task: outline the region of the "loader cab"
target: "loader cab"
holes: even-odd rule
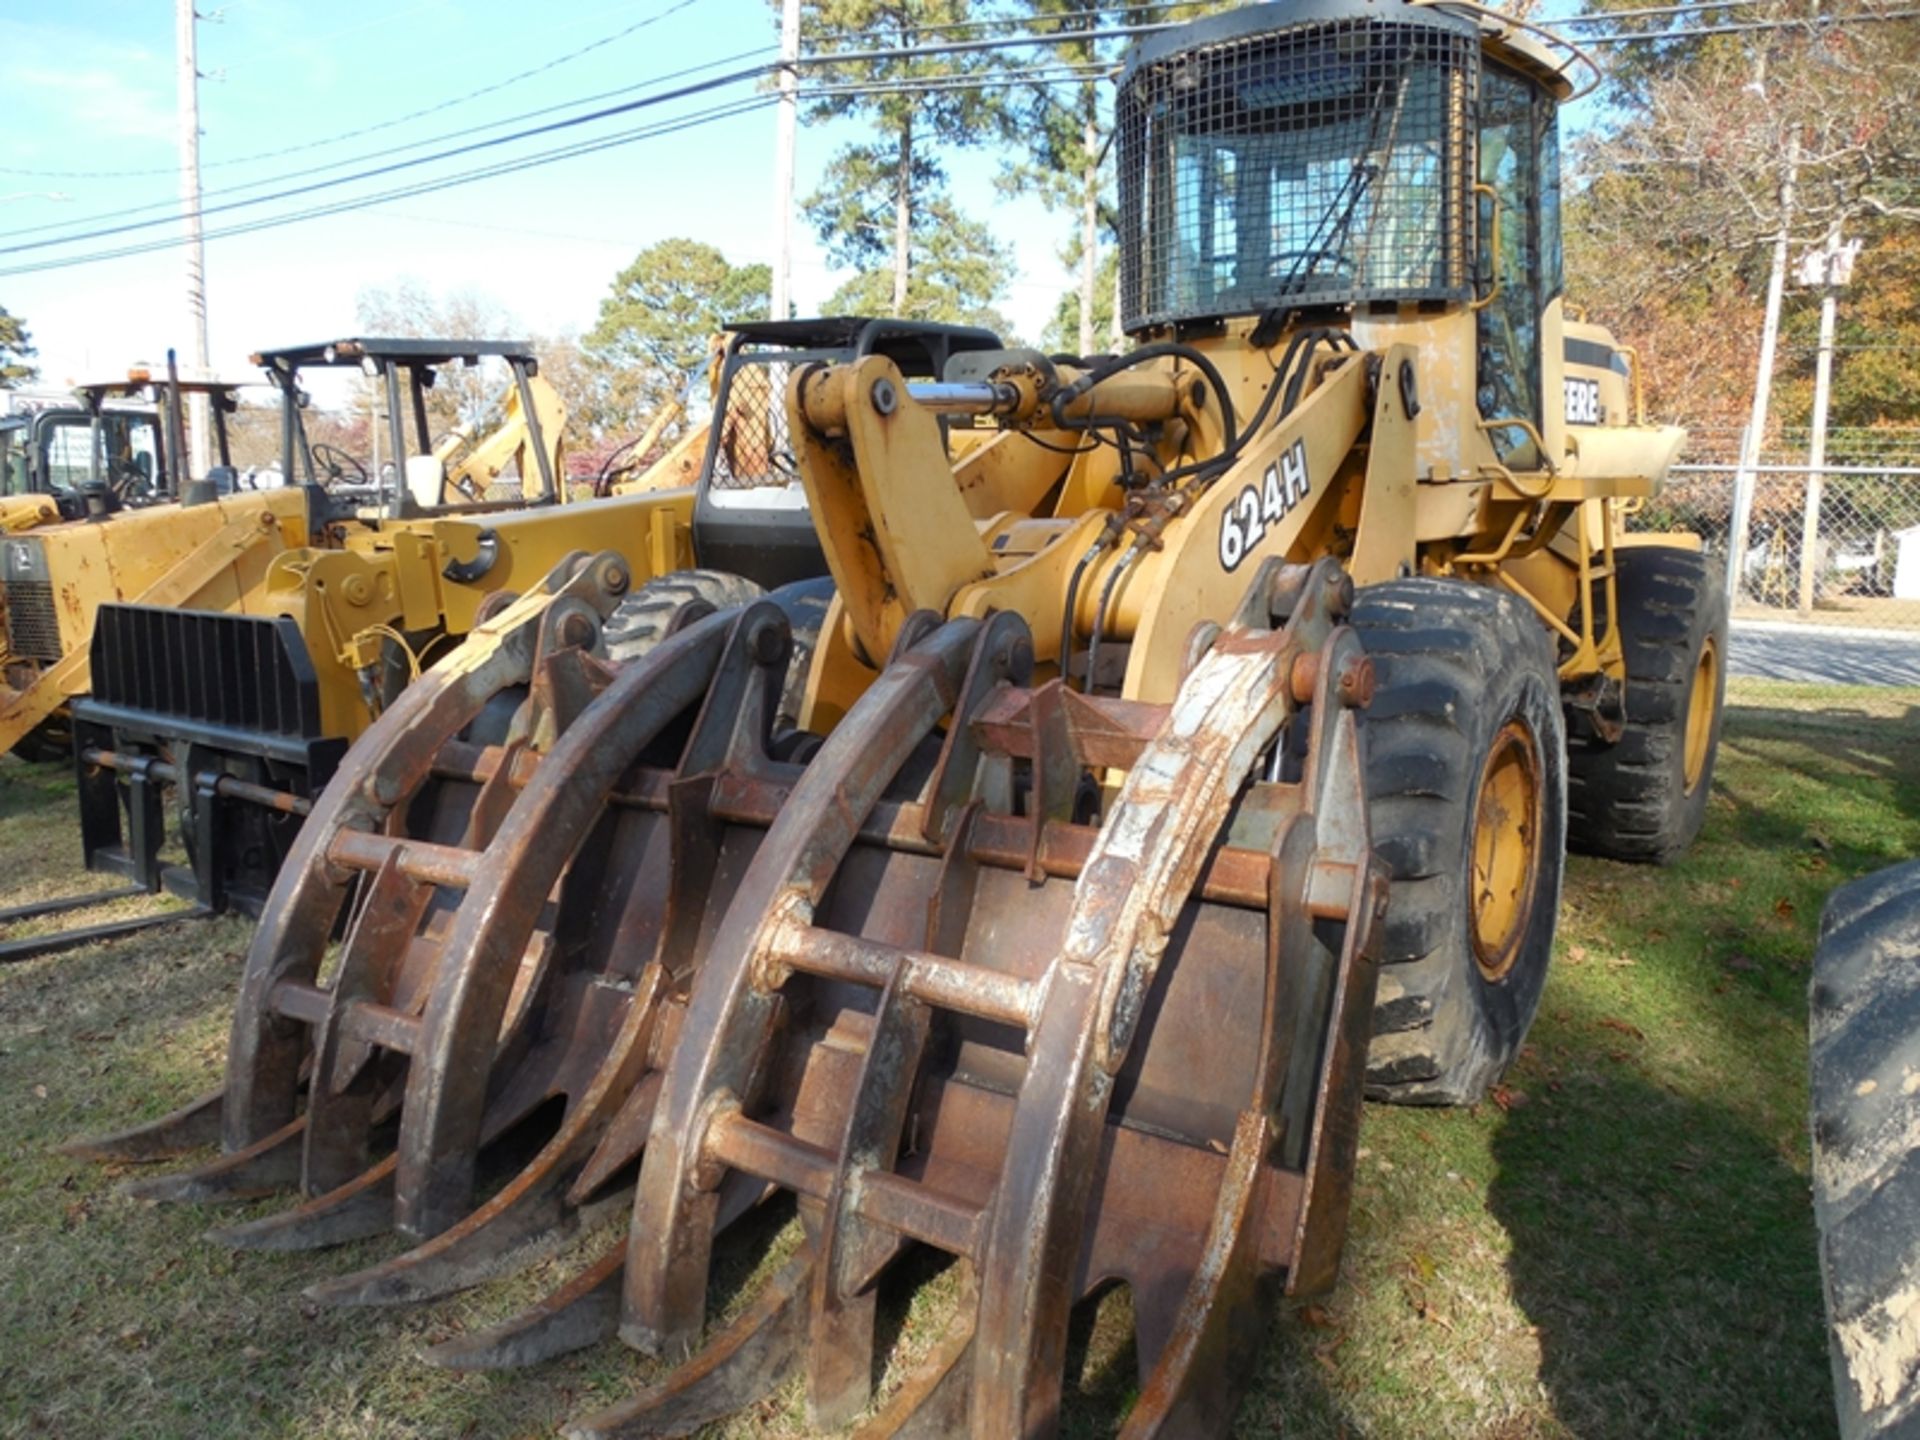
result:
[[[893,361],[908,379],[938,379],[951,356],[967,351],[998,350],[1003,342],[990,331],[975,327],[893,319],[826,317],[796,320],[743,322],[728,326],[707,449],[698,480],[693,523],[694,550],[702,566],[740,574],[770,589],[827,574],[828,568],[807,505],[791,446],[786,394],[789,379],[801,366],[846,362],[878,353]]]
[[[116,481],[130,493],[143,493],[160,470],[161,444],[157,413],[151,405],[126,405],[100,409],[90,404],[62,405],[8,418],[0,443],[1,474],[7,496],[45,495],[53,501],[62,520],[75,520],[88,515],[90,493],[94,509],[118,507],[111,488]]]
[[[1421,405],[1433,413],[1425,429],[1482,436],[1487,459],[1517,469],[1536,468],[1561,432],[1559,302],[1562,282],[1556,109],[1571,87],[1551,56],[1502,23],[1403,0],[1296,0],[1229,11],[1150,37],[1129,58],[1117,98],[1123,326],[1138,339],[1167,334],[1198,343],[1233,328],[1266,341],[1312,325],[1347,329],[1367,348],[1406,338],[1422,351]]]
[[[140,366],[120,378],[76,386],[89,425],[97,437],[86,478],[78,488],[82,498],[79,513],[93,518],[122,509],[174,502],[196,503],[235,491],[236,481],[230,453],[230,422],[238,407],[241,386],[220,380],[157,378]],[[192,399],[205,398],[209,422],[209,454],[214,457],[205,475],[192,475],[188,449],[186,409]]]
[[[526,342],[466,339],[351,337],[332,341],[259,352],[252,357],[281,395],[281,471],[286,483],[307,485],[325,493],[320,509],[335,518],[395,519],[464,514],[562,501],[555,456],[558,434],[550,436],[533,385],[539,363]],[[467,478],[453,479],[451,462],[470,441],[464,426],[435,435],[427,398],[449,366],[473,367],[495,359],[509,371],[513,387],[509,408],[524,426],[524,442],[514,449],[515,482],[512,495],[498,495]],[[358,371],[372,391],[376,422],[369,430],[366,449],[311,438],[307,415],[311,399],[300,383],[302,372],[316,368]]]

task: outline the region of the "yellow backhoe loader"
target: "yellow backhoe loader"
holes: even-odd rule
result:
[[[787,366],[782,428],[737,437],[820,543],[834,592],[818,627],[785,594],[680,616],[649,648],[614,656],[617,557],[574,560],[403,694],[347,754],[282,869],[246,962],[221,1092],[83,1151],[127,1159],[218,1140],[218,1158],[138,1185],[148,1197],[213,1201],[286,1185],[297,1206],[217,1232],[228,1245],[296,1249],[395,1230],[412,1248],[305,1292],[323,1305],[413,1302],[481,1282],[612,1205],[629,1217],[622,1235],[538,1306],[430,1352],[447,1366],[516,1366],[611,1335],[679,1365],[629,1400],[573,1422],[571,1436],[685,1434],[799,1381],[811,1423],[865,1435],[1048,1435],[1062,1424],[1073,1308],[1116,1283],[1129,1286],[1138,1374],[1123,1435],[1229,1434],[1270,1296],[1331,1286],[1345,1233],[1363,1093],[1425,1104],[1475,1100],[1517,1053],[1545,984],[1566,839],[1627,859],[1666,859],[1701,825],[1719,721],[1726,614],[1717,576],[1689,538],[1622,535],[1615,508],[1659,484],[1682,436],[1627,415],[1611,354],[1569,353],[1561,296],[1556,121],[1582,57],[1525,22],[1469,4],[1283,0],[1156,32],[1128,58],[1116,100],[1124,354],[1069,363],[1026,350],[961,348],[926,382],[877,353]],[[712,1332],[714,1263],[752,1268],[740,1219],[791,1203],[788,1258]],[[929,1273],[919,1254],[954,1266],[911,1357],[887,1368],[881,1289]],[[745,513],[731,557],[701,560],[755,575]],[[537,1141],[536,1158],[497,1186],[487,1167]],[[1571,418],[1568,381],[1590,378],[1603,397]],[[322,968],[342,910],[351,916],[337,963]]]

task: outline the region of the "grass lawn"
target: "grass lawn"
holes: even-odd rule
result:
[[[1872,715],[1803,715],[1763,688],[1736,692],[1703,842],[1673,869],[1656,873],[1576,857],[1570,864],[1553,979],[1525,1054],[1491,1102],[1468,1112],[1368,1110],[1344,1279],[1332,1294],[1292,1308],[1272,1327],[1238,1431],[1326,1437],[1817,1436],[1833,1433],[1808,1184],[1803,992],[1819,906],[1838,882],[1920,851],[1920,710],[1878,701]],[[115,1195],[116,1173],[56,1154],[59,1141],[161,1114],[216,1082],[247,925],[222,919],[0,969],[0,1434],[41,1436],[479,1437],[548,1434],[563,1417],[619,1397],[655,1371],[614,1342],[526,1375],[454,1376],[419,1364],[421,1345],[501,1316],[566,1273],[568,1256],[450,1302],[407,1311],[303,1311],[297,1291],[390,1251],[390,1239],[315,1255],[234,1254],[199,1239],[209,1224],[263,1212],[151,1207]],[[88,883],[72,872],[71,786],[58,774],[0,761],[0,906]],[[1069,1434],[1111,1432],[1133,1387],[1123,1294],[1112,1294],[1080,1324],[1071,1360]],[[730,1424],[728,1435],[803,1434],[797,1396],[789,1393]],[[923,1335],[952,1283],[928,1285],[902,1319],[909,1339]]]

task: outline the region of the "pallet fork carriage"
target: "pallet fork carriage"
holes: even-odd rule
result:
[[[1658,486],[1681,435],[1640,421],[1604,330],[1566,326],[1559,288],[1556,115],[1580,58],[1475,5],[1285,0],[1158,32],[1128,59],[1116,105],[1125,355],[1073,359],[965,342],[918,376],[884,347],[770,365],[785,401],[754,429],[715,422],[708,478],[762,475],[781,512],[758,536],[817,551],[829,579],[742,589],[724,573],[659,577],[643,644],[584,556],[409,690],[347,755],[280,874],[249,953],[221,1092],[86,1152],[145,1159],[218,1138],[217,1157],[137,1184],[151,1198],[214,1200],[289,1188],[293,1207],[217,1232],[231,1246],[301,1248],[393,1232],[407,1248],[305,1292],[332,1306],[420,1302],[494,1277],[615,1211],[622,1233],[540,1303],[431,1352],[445,1366],[521,1366],[609,1335],[673,1364],[653,1386],[570,1427],[592,1437],[688,1433],[798,1379],[811,1423],[863,1435],[1048,1435],[1061,1423],[1071,1312],[1112,1283],[1129,1287],[1139,1381],[1127,1435],[1225,1434],[1270,1295],[1330,1286],[1344,1238],[1362,1095],[1424,1105],[1474,1101],[1517,1055],[1542,994],[1567,841],[1633,860],[1669,859],[1701,824],[1719,716],[1725,606],[1690,537],[1623,537],[1618,505]],[[954,1277],[932,1351],[886,1381],[882,1293],[930,1252]],[[789,1256],[730,1321],[711,1327],[720,1256],[790,1203]]]

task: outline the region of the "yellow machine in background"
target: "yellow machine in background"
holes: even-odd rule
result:
[[[635,591],[630,644],[650,642],[661,596],[644,593],[646,580],[700,563],[750,571],[769,587],[825,573],[787,445],[782,389],[792,368],[886,352],[914,376],[932,377],[955,348],[997,345],[991,333],[954,327],[828,320],[740,325],[719,347],[712,422],[696,425],[647,471],[621,479],[606,496],[561,505],[558,398],[539,380],[526,347],[504,342],[357,339],[264,353],[257,357],[282,395],[283,474],[310,483],[193,506],[162,507],[143,519],[199,528],[187,558],[85,612],[85,641],[55,667],[74,719],[87,864],[127,876],[141,889],[168,887],[210,909],[257,909],[307,809],[347,747],[415,680],[514,595],[535,594],[579,552],[609,552],[621,558],[619,584]],[[392,465],[379,472],[306,433],[301,373],[312,365],[358,366],[387,389]],[[432,442],[424,397],[437,367],[475,356],[498,356],[514,374],[507,425],[473,446]],[[62,526],[31,539],[70,556],[133,536],[125,517],[93,528]],[[162,861],[169,833],[185,838],[189,866]],[[511,500],[458,499],[498,488],[504,477],[515,489]]]
[[[71,699],[90,688],[90,645],[99,606],[124,600],[160,608],[256,613],[263,608],[268,569],[277,556],[316,545],[371,544],[374,524],[384,515],[424,516],[441,507],[444,496],[482,495],[507,471],[538,495],[553,495],[563,409],[549,387],[536,379],[526,349],[487,342],[343,342],[256,356],[283,394],[284,475],[318,481],[331,460],[335,479],[352,467],[367,484],[360,490],[294,486],[244,492],[230,462],[227,422],[237,403],[237,385],[176,380],[154,387],[145,374],[79,390],[92,416],[91,479],[54,494],[67,523],[42,526],[6,543],[1,559],[8,603],[3,687],[0,691],[0,753],[56,719]],[[406,459],[403,409],[395,404],[394,437],[402,463],[384,485],[372,483],[362,465],[329,446],[307,446],[296,379],[302,362],[360,367],[397,399],[404,369],[423,439],[418,457]],[[436,445],[425,437],[425,396],[433,365],[498,353],[515,373],[504,425],[476,444],[459,432]],[[218,462],[207,477],[184,477],[185,426],[176,412],[188,393],[209,396]],[[134,436],[124,412],[104,408],[111,396],[151,390],[166,421]]]

